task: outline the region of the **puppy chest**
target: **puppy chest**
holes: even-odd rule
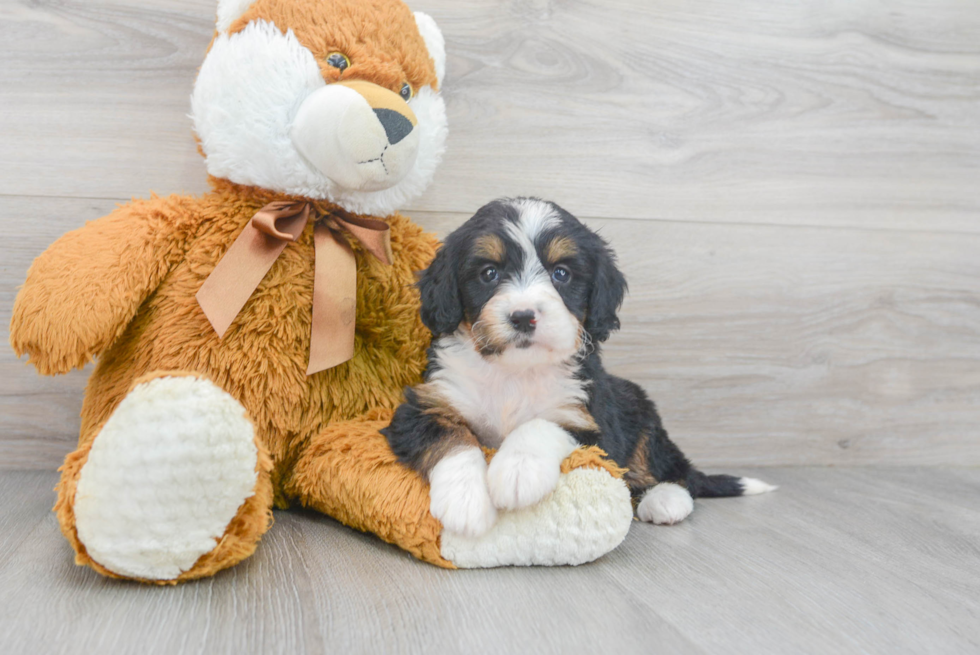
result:
[[[483,445],[494,448],[498,447],[507,435],[522,424],[537,418],[563,423],[567,414],[585,402],[586,395],[581,383],[566,370],[549,368],[543,371],[525,371],[509,374],[493,370],[463,369],[442,371],[437,382],[441,393],[464,419]]]

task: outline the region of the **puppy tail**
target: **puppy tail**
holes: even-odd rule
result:
[[[726,475],[707,475],[697,470],[692,470],[688,480],[688,487],[694,497],[710,498],[715,497],[731,497],[760,494],[777,490],[777,486],[771,485],[759,479]]]

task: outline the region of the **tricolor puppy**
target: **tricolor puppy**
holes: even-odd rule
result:
[[[605,372],[597,346],[619,327],[618,313],[627,285],[606,242],[573,216],[553,203],[527,198],[492,201],[449,236],[420,281],[422,321],[435,334],[424,383],[410,389],[385,433],[397,457],[430,481],[431,512],[448,531],[476,537],[493,526],[497,512],[536,504],[556,487],[562,462],[577,446],[596,444],[629,473],[625,478],[636,501],[638,518],[661,525],[682,521],[693,510],[693,498],[758,494],[775,488],[759,480],[722,475],[706,475],[694,468],[668,436],[652,401],[638,385]],[[499,449],[487,467],[480,445]]]

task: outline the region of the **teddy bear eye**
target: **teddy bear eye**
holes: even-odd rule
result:
[[[413,96],[413,92],[411,87],[408,83],[404,83],[401,88],[400,93],[401,97],[406,101],[407,101]]]
[[[341,71],[345,70],[350,64],[349,58],[340,52],[330,53],[326,59],[327,64]]]

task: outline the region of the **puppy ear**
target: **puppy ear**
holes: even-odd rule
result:
[[[436,336],[454,332],[463,318],[463,312],[458,283],[457,267],[450,247],[444,244],[438,251],[430,266],[423,272],[417,284],[421,298],[421,318],[425,326]]]
[[[603,342],[610,336],[611,332],[619,329],[620,325],[617,312],[623,301],[627,286],[624,275],[617,268],[615,256],[606,242],[596,235],[599,245],[594,266],[594,275],[590,292],[588,309],[584,324],[586,330],[595,342]]]

